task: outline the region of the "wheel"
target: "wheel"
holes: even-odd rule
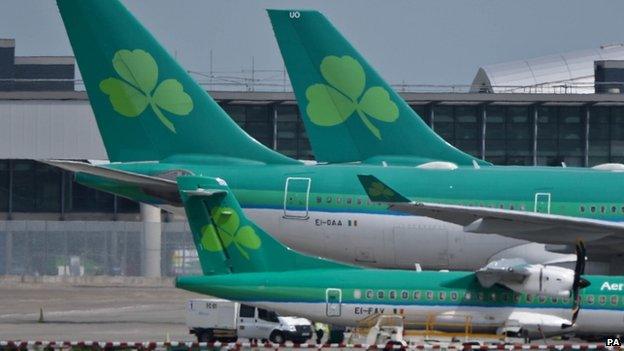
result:
[[[270,336],[270,339],[273,343],[282,344],[286,341],[285,340],[284,335],[279,331],[273,331]]]

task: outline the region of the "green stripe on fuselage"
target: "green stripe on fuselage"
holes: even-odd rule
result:
[[[215,176],[225,179],[244,208],[283,208],[286,177],[302,177],[311,179],[308,208],[319,211],[342,212],[381,213],[388,212],[386,206],[370,202],[357,178],[357,174],[372,174],[412,200],[476,206],[483,206],[530,211],[534,210],[536,193],[550,193],[550,212],[554,214],[617,221],[624,220],[624,189],[620,184],[624,178],[624,173],[603,171],[583,168],[527,167],[463,167],[453,170],[425,170],[413,167],[401,166],[388,167],[360,164],[322,165],[221,165],[162,163],[128,163],[108,165],[108,167],[145,174],[153,175],[175,169],[183,169],[202,176]],[[149,196],[127,186],[117,188],[109,182],[99,184],[96,177],[78,175],[78,182],[144,202]],[[154,198],[146,202],[159,203]]]
[[[179,277],[176,282],[177,287],[199,293],[241,301],[298,302],[325,302],[327,288],[337,288],[342,290],[342,302],[348,304],[423,305],[449,305],[487,307],[560,308],[572,308],[571,298],[538,297],[534,295],[519,294],[500,286],[483,289],[472,272],[445,272],[365,269],[348,271],[328,269],[290,272],[247,273],[227,275]],[[583,308],[594,309],[624,310],[624,278],[607,276],[585,276],[592,284],[581,291]],[[605,290],[605,282],[616,288],[611,290]]]

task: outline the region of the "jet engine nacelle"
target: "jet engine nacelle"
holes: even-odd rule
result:
[[[530,265],[525,267],[525,274],[527,274],[524,280],[520,282],[507,281],[502,284],[517,292],[530,294],[559,297],[570,297],[574,281],[574,271],[570,269],[554,266]]]

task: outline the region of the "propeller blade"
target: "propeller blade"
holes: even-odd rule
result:
[[[580,289],[589,286],[589,281],[581,277],[585,273],[586,253],[586,249],[583,241],[578,241],[576,247],[576,254],[577,258],[575,266],[575,270],[574,279],[572,290],[573,303],[572,312],[572,319],[570,325],[563,325],[562,328],[572,327],[576,322],[579,313],[581,308],[581,302]]]

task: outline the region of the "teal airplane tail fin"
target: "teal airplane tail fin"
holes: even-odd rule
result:
[[[240,158],[268,163],[291,163],[296,162],[261,145],[239,128],[219,106],[166,51],[118,0],[58,0],[57,4],[78,63],[106,150],[111,161],[132,161],[161,160],[173,155],[194,154]]]
[[[287,248],[246,217],[238,202],[223,179],[192,176],[178,177],[178,185],[203,271],[205,275],[251,272],[282,271],[329,268],[345,268],[352,267],[320,258],[304,255]]]
[[[316,11],[280,10],[268,10],[269,15],[299,106],[317,161],[336,162],[362,161],[380,156],[408,160],[412,162],[447,161],[462,165],[472,165],[474,161],[480,164],[488,164],[453,147],[432,131],[410,107],[377,73],[323,15]]]

